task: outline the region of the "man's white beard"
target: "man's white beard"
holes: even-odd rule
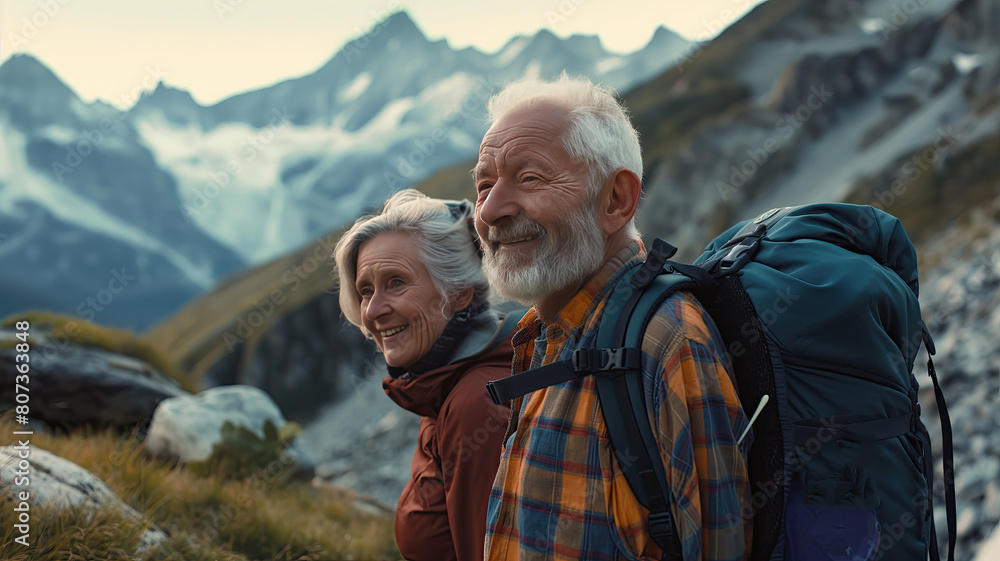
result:
[[[604,239],[596,220],[596,210],[592,204],[585,204],[560,225],[561,237],[544,230],[538,223],[524,216],[516,216],[512,224],[501,227],[489,227],[489,242],[484,244],[483,268],[493,289],[502,297],[515,300],[526,305],[536,305],[542,302],[546,297],[575,283],[581,283],[594,274],[604,261]],[[492,248],[492,241],[517,238],[530,233],[541,234],[533,254],[526,256],[504,251],[497,253]]]

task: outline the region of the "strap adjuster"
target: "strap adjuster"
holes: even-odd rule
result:
[[[578,349],[574,351],[571,360],[573,368],[576,372],[585,374],[590,373],[639,368],[641,359],[637,349],[620,347],[618,348],[606,348],[598,349],[590,348]]]
[[[505,402],[498,393],[493,380],[486,383],[486,388],[490,397],[492,401],[495,405],[502,405],[507,402]]]
[[[650,513],[648,518],[650,534],[654,540],[663,550],[667,544],[674,542],[673,538],[674,528],[672,515],[669,509],[664,512]]]

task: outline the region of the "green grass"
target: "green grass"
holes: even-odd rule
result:
[[[111,430],[88,430],[65,435],[34,434],[30,444],[77,463],[105,481],[114,492],[170,537],[148,556],[148,560],[212,561],[221,559],[243,561],[297,560],[316,561],[351,559],[398,559],[391,514],[371,514],[354,507],[357,497],[347,490],[287,480],[281,464],[260,470],[246,478],[235,479],[219,471],[202,476],[167,461],[147,457],[142,442],[133,435],[121,435]],[[55,561],[93,559],[130,559],[144,526],[108,512],[92,513],[77,509],[59,510],[32,508],[30,548],[13,543],[13,509],[0,508],[0,526],[6,533],[0,549],[0,559],[22,559],[34,561]],[[17,427],[8,414],[0,416],[0,433],[8,434]]]
[[[27,320],[30,324],[30,332],[45,331],[50,339],[57,341],[66,341],[83,346],[94,346],[116,353],[136,358],[144,361],[178,383],[181,387],[190,392],[197,391],[197,385],[185,372],[179,369],[161,352],[147,340],[130,331],[94,324],[75,317],[42,311],[29,311],[13,314],[0,321],[0,325],[11,328],[18,322]]]

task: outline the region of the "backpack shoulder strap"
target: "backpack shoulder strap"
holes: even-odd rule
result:
[[[683,559],[680,539],[670,506],[673,498],[657,441],[652,430],[646,405],[646,391],[640,363],[637,367],[596,378],[596,389],[609,437],[620,468],[638,502],[649,510],[649,528],[652,537],[664,553],[663,559]],[[642,341],[647,323],[664,301],[679,290],[694,288],[698,284],[688,277],[678,274],[658,274],[646,287],[633,287],[630,292],[617,291],[607,305],[609,310],[622,309],[617,318],[607,313],[598,328],[597,347],[636,349],[641,358]]]

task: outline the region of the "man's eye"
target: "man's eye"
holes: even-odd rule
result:
[[[482,192],[492,187],[492,184],[487,182],[482,182],[484,183],[480,183],[477,187],[477,192]]]

